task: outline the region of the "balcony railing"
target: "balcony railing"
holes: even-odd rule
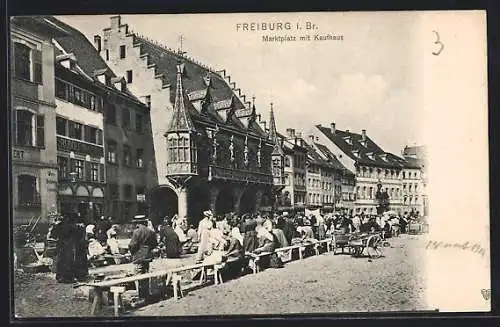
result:
[[[273,176],[271,175],[261,173],[246,171],[236,170],[228,168],[221,167],[215,166],[209,166],[209,179],[223,179],[242,182],[251,182],[263,184],[273,184]]]
[[[39,194],[35,194],[37,195],[34,195],[33,199],[20,199],[18,206],[19,208],[28,209],[36,209],[41,208],[41,198]]]

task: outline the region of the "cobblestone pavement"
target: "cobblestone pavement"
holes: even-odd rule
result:
[[[413,310],[431,310],[426,305],[425,291],[426,287],[425,265],[420,258],[424,257],[424,237],[403,235],[399,238],[390,240],[390,247],[384,248],[385,257],[371,260],[367,258],[353,258],[348,255],[338,255],[326,254],[288,263],[282,269],[269,269],[255,275],[247,275],[218,286],[211,286],[191,292],[179,301],[169,299],[137,310],[132,314],[161,316],[194,315],[271,314],[390,311]]]
[[[411,236],[403,235],[398,239],[390,240],[391,247],[385,248],[385,257],[379,259],[353,258],[348,255],[339,255],[325,254],[287,263],[284,268],[266,270],[255,275],[247,275],[218,286],[213,285],[189,292],[184,298],[178,301],[170,299],[144,307],[126,315],[147,315],[162,316],[195,315],[316,313],[365,311],[393,311],[419,309],[428,309],[425,304],[425,265],[418,260],[423,257],[425,243],[422,236]],[[35,274],[17,273],[14,282],[15,311],[17,317],[77,317],[88,316],[90,307],[87,301],[74,299],[72,284],[58,284],[52,274]],[[191,263],[194,259],[189,257],[184,259],[155,260],[150,269],[168,268]],[[132,268],[132,265],[116,265],[95,269],[91,273],[103,272],[107,274],[122,273]],[[106,316],[112,316],[112,308],[108,307],[102,314]]]

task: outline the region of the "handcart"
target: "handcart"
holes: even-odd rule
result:
[[[382,246],[383,239],[380,233],[374,233],[368,234],[364,233],[362,234],[352,235],[349,241],[349,247],[351,251],[351,255],[354,257],[361,257],[365,255],[371,258],[379,258],[383,255]]]

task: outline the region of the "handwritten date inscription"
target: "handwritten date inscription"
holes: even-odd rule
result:
[[[428,241],[426,248],[426,250],[436,250],[440,249],[453,248],[462,250],[466,251],[470,251],[477,254],[482,256],[483,258],[486,254],[486,250],[480,245],[476,243],[470,243],[469,241],[463,242],[450,243],[446,242],[438,241]]]

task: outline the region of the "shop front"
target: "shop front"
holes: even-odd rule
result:
[[[64,214],[76,211],[86,224],[95,223],[104,212],[104,193],[103,188],[99,186],[81,185],[63,185],[59,190],[59,211]]]

